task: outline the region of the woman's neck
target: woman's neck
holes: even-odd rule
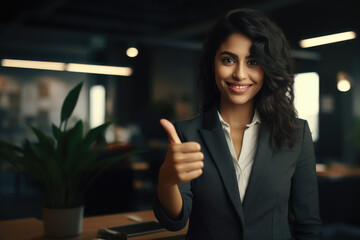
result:
[[[224,104],[220,103],[220,107],[219,111],[221,115],[225,122],[226,122],[233,128],[239,129],[240,128],[246,128],[246,124],[250,123],[253,117],[255,109],[254,104],[252,101],[245,104],[238,105],[230,104]]]

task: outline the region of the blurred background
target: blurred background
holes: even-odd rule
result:
[[[263,11],[282,28],[290,43],[296,63],[295,89],[296,107],[300,117],[309,121],[315,146],[319,184],[321,213],[324,223],[324,239],[334,239],[338,236],[347,236],[349,240],[360,236],[360,84],[360,32],[359,3],[355,0],[261,0],[243,1],[137,0],[126,1],[122,0],[36,0],[32,1],[2,0],[0,6],[0,138],[21,145],[26,138],[34,140],[35,136],[28,130],[29,123],[50,134],[51,122],[59,126],[61,105],[68,91],[80,82],[85,82],[71,122],[83,119],[88,129],[109,120],[116,122],[107,131],[103,138],[112,145],[108,153],[115,154],[135,149],[148,149],[146,153],[132,157],[126,165],[113,166],[95,182],[88,192],[85,201],[85,215],[89,216],[147,209],[151,209],[157,178],[157,171],[164,157],[167,140],[164,131],[160,128],[159,119],[165,117],[172,121],[187,119],[197,115],[196,106],[197,95],[196,84],[197,63],[205,35],[219,16],[234,8],[247,7]],[[0,158],[0,220],[33,217],[41,218],[41,200],[35,186],[4,160]],[[300,44],[300,40],[348,31],[350,40],[310,47]]]

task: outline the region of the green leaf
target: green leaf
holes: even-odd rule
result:
[[[112,124],[112,122],[107,122],[97,127],[90,130],[86,135],[82,144],[82,147],[87,148],[95,141],[97,137],[105,131],[108,126]]]
[[[77,159],[73,160],[71,160],[72,156],[78,154],[78,153],[83,151],[81,144],[83,140],[83,124],[81,120],[79,120],[72,129],[69,130],[63,133],[61,137],[58,142],[56,152],[58,162],[62,162],[61,163],[64,168],[65,169],[69,169],[69,168],[72,163],[72,161],[77,161]],[[84,150],[88,151],[88,148]]]
[[[68,146],[69,151],[70,151],[74,150],[75,146],[76,148],[78,144],[79,145],[83,138],[83,124],[81,120],[79,120],[74,127],[70,130],[69,129]]]
[[[17,166],[18,162],[17,159],[18,161],[18,155],[14,152],[13,151],[2,148],[0,148],[0,159],[3,159],[11,164],[15,166]]]
[[[36,166],[40,166],[42,173],[37,172],[33,172],[36,174],[40,174],[43,175],[43,179],[48,182],[48,184],[55,186],[61,186],[62,173],[62,169],[58,162],[53,154],[49,153],[47,149],[42,145],[39,143],[30,143],[30,147],[31,149],[34,153],[36,157],[34,158],[30,158],[24,163],[28,164],[27,168],[33,167]]]
[[[33,130],[33,131],[37,137],[39,141],[39,142],[42,146],[44,150],[45,148],[48,152],[52,152],[54,149],[54,143],[53,139],[48,137],[38,129],[32,126],[29,127]]]
[[[25,143],[23,149],[24,153],[24,157],[28,158],[35,159],[39,162],[42,163],[41,159],[37,159],[37,157],[31,146],[31,144],[27,138],[25,141]]]
[[[46,149],[43,148],[43,145],[42,145],[38,143],[30,143],[30,147],[33,152],[37,158],[38,160],[39,158],[40,162],[45,163],[46,159],[48,155]]]
[[[59,128],[53,124],[52,125],[52,132],[54,137],[58,142],[61,141],[62,138],[64,134],[60,129],[61,128]]]
[[[23,153],[23,149],[22,149],[19,147],[15,145],[5,141],[1,141],[0,139],[0,149],[5,149],[11,151],[22,153]]]
[[[94,164],[97,159],[99,155],[99,153],[94,151],[85,150],[83,151],[76,151],[76,153],[70,156],[66,165],[66,168],[71,176],[75,176],[80,174],[84,174],[82,173],[87,170]]]
[[[44,165],[45,171],[44,175],[47,175],[47,178],[52,182],[54,186],[58,186],[60,188],[63,184],[62,178],[63,176],[63,172],[61,167],[56,160],[54,156],[47,156],[47,158]]]
[[[82,89],[83,82],[81,82],[70,91],[64,101],[61,112],[61,123],[68,120],[72,113],[77,103],[78,98],[80,93],[81,87]]]
[[[59,128],[53,124],[52,125],[52,131],[53,135],[57,142],[57,143],[55,151],[55,155],[59,163],[65,160],[67,155],[67,138],[68,132],[64,132],[59,129],[61,128]]]

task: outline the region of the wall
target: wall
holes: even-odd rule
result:
[[[198,51],[165,47],[157,47],[152,49],[151,64],[151,96],[153,103],[162,102],[168,102],[173,108],[174,118],[178,120],[193,117],[196,111],[196,83],[195,79],[196,77],[197,57],[199,53]]]
[[[321,96],[330,96],[334,102],[334,111],[329,113],[324,113],[321,109],[320,118],[320,127],[319,152],[322,161],[333,160],[350,163],[360,163],[360,159],[355,159],[355,148],[353,139],[351,138],[354,116],[359,113],[360,103],[358,95],[360,77],[359,79],[360,64],[359,57],[360,53],[359,42],[354,40],[317,47],[317,51],[321,52],[322,58],[318,65],[318,71],[320,75],[320,92]],[[352,89],[346,93],[337,91],[337,73],[340,71],[346,71],[352,78]]]

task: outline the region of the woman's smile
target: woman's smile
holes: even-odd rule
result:
[[[226,82],[226,83],[229,87],[229,89],[235,93],[239,93],[240,94],[245,92],[250,89],[251,86],[253,86],[253,84],[243,84]]]

